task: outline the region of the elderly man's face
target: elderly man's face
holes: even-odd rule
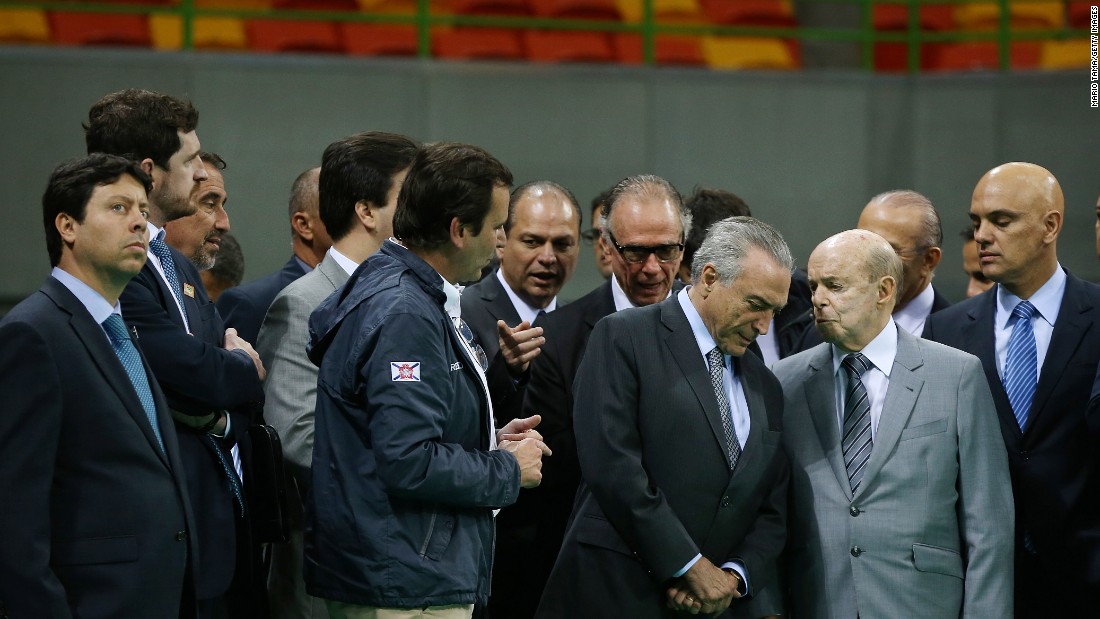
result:
[[[850,352],[860,350],[878,334],[882,312],[889,313],[893,306],[892,300],[883,306],[883,289],[881,280],[873,280],[867,273],[864,251],[850,243],[831,243],[827,241],[817,247],[809,258],[807,270],[813,305],[816,327],[823,340]],[[888,290],[892,296],[893,287]]]
[[[674,252],[674,256],[662,261],[656,252],[649,252],[641,262],[630,262],[619,247],[629,250],[664,249],[683,243],[684,237],[681,219],[676,207],[669,200],[643,196],[622,196],[610,215],[608,226],[613,243],[607,243],[605,249],[615,277],[631,302],[638,306],[649,305],[667,299],[682,258],[682,250]]]
[[[208,178],[200,182],[192,196],[192,202],[196,210],[192,215],[169,222],[165,226],[165,241],[188,257],[200,271],[212,268],[219,249],[222,235],[230,229],[229,217],[224,207],[227,199],[222,173],[211,165],[207,171]]]
[[[923,220],[920,208],[897,208],[873,203],[867,205],[861,214],[856,228],[872,231],[881,236],[890,244],[901,259],[903,267],[902,282],[903,289],[900,291],[898,305],[902,306],[920,294],[931,277],[936,261],[932,259],[929,252],[932,248],[922,244]]]
[[[752,248],[746,253],[741,274],[727,285],[720,282],[712,264],[704,265],[697,293],[704,299],[699,308],[700,316],[722,353],[738,357],[744,354],[747,348],[759,335],[767,333],[770,322],[786,303],[792,274],[771,256],[758,248]]]

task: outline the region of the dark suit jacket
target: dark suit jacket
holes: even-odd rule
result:
[[[779,359],[785,358],[799,351],[800,343],[807,327],[814,330],[811,295],[805,271],[796,268],[792,273],[791,282],[787,302],[782,311],[774,317],[775,335],[779,351]],[[759,348],[754,341],[750,349],[759,354]]]
[[[281,290],[306,273],[293,255],[279,271],[245,284],[224,291],[219,297],[216,304],[227,328],[235,328],[240,337],[251,344],[255,345],[261,325],[271,303]]]
[[[151,263],[147,263],[121,295],[122,312],[128,323],[137,327],[150,365],[173,410],[192,415],[203,415],[215,410],[235,410],[263,400],[263,390],[252,360],[243,354],[225,350],[223,323],[213,303],[209,300],[196,269],[181,253],[171,249],[181,286],[190,285],[195,296],[183,295],[192,335],[185,332],[183,320],[168,288]],[[195,429],[176,423],[191,503],[195,511],[195,527],[201,550],[195,572],[197,593],[199,600],[213,599],[224,594],[233,578],[237,541],[233,500],[224,471],[211,445]],[[246,436],[247,418],[235,416],[232,424],[233,434],[222,446],[224,454],[234,442],[242,443]]]
[[[789,470],[781,444],[783,397],[779,382],[754,355],[744,355],[736,363],[749,408],[751,430],[734,472],[729,470],[721,416],[708,371],[684,312],[675,297],[652,306],[616,313],[599,322],[592,333],[574,382],[576,445],[584,481],[578,493],[573,517],[536,617],[629,617],[636,619],[677,616],[664,605],[667,582],[699,552],[717,566],[734,559],[744,563],[752,593],[772,583],[776,559],[785,542],[784,507]],[[737,602],[725,616],[765,613],[746,600]]]
[[[816,328],[814,320],[811,319],[808,323],[804,330],[800,341],[795,352],[799,352],[810,349],[822,343],[823,341]],[[946,308],[951,307],[951,303],[945,297],[941,295],[938,289],[933,288],[934,294],[934,298],[930,316],[935,314]],[[928,320],[926,321],[926,333],[927,329]]]
[[[497,321],[502,319],[509,327],[514,327],[520,322],[520,318],[503,286],[494,271],[480,281],[465,288],[462,293],[462,317],[469,326],[491,360],[499,350],[499,339]]]
[[[1030,531],[1043,573],[1039,580],[1016,584],[1044,599],[1046,592],[1070,587],[1095,597],[1100,589],[1100,454],[1096,419],[1088,419],[1087,408],[1100,354],[1100,286],[1083,281],[1068,272],[1065,291],[1031,407],[1026,432],[1021,433],[999,376],[995,352],[994,320],[997,287],[934,315],[926,325],[924,337],[972,353],[980,358],[995,402],[1008,454],[1016,507],[1017,554],[1026,553],[1020,540],[1023,531]]]
[[[189,565],[191,517],[176,437],[166,403],[156,381],[150,380],[165,451],[160,449],[141,402],[105,334],[78,299],[52,276],[40,289],[18,305],[0,322],[0,437],[2,505],[0,509],[0,617],[177,617],[182,599],[190,607],[194,600],[193,586],[184,584]]]

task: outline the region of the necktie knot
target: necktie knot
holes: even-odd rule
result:
[[[1029,320],[1034,316],[1037,311],[1035,307],[1028,301],[1022,301],[1016,305],[1012,312],[1012,316],[1017,319]]]
[[[708,364],[711,369],[718,367],[724,367],[724,356],[720,349],[716,346],[708,352],[707,356]]]
[[[102,324],[109,337],[113,343],[118,343],[124,340],[129,340],[130,338],[123,320],[121,316],[117,314],[111,314]]]
[[[171,259],[170,252],[166,244],[159,235],[158,235],[151,238],[149,242],[149,250],[160,259],[162,263]]]
[[[872,365],[865,355],[861,353],[853,353],[845,356],[842,361],[842,365],[849,374],[850,377],[859,378],[864,373],[871,368]]]

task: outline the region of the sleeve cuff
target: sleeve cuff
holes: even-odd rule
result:
[[[686,565],[673,575],[673,577],[679,577],[684,575],[696,562],[702,558],[702,554],[696,554]]]

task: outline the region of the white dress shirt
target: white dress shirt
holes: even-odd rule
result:
[[[340,252],[333,246],[327,250],[337,263],[350,277],[358,267],[360,263],[357,263]]]
[[[889,383],[890,374],[897,350],[898,328],[894,321],[890,320],[880,333],[860,351],[873,366],[861,375],[861,381],[867,390],[870,406],[872,443],[875,439]],[[832,353],[838,428],[843,435],[845,396],[848,386],[847,374],[840,365],[847,353],[831,344]]]
[[[893,318],[898,327],[917,337],[921,336],[927,319],[931,312],[935,297],[934,288],[930,283],[925,289],[910,301],[904,308],[897,310],[893,313]]]
[[[113,348],[113,343],[101,324],[113,314],[121,315],[120,305],[117,301],[113,307],[101,294],[74,276],[59,267],[54,267],[51,272],[51,276],[55,278],[77,298],[87,310],[95,322],[100,325],[105,337]]]
[[[547,313],[554,311],[557,305],[556,295],[545,308],[536,308],[530,305],[514,292],[503,276],[502,270],[498,268],[496,271],[495,276],[501,284],[508,296],[521,321],[526,321],[530,324],[533,324],[540,311]]]
[[[185,329],[190,335],[189,319],[182,303],[182,299],[176,298],[174,291],[167,281],[160,259],[149,249],[147,249],[147,258],[166,285],[172,296],[183,319]],[[160,240],[164,241],[164,230],[147,221],[147,228],[150,240],[160,236]],[[180,277],[177,271],[177,279]]]
[[[1055,322],[1060,309],[1065,290],[1066,276],[1059,263],[1054,273],[1028,300],[1038,310],[1031,318],[1036,347],[1037,361],[1036,369],[1037,377],[1041,375],[1043,364],[1048,351]],[[998,283],[994,324],[998,374],[1002,378],[1007,355],[1007,347],[1012,331],[1009,321],[1014,309],[1021,300]]]

